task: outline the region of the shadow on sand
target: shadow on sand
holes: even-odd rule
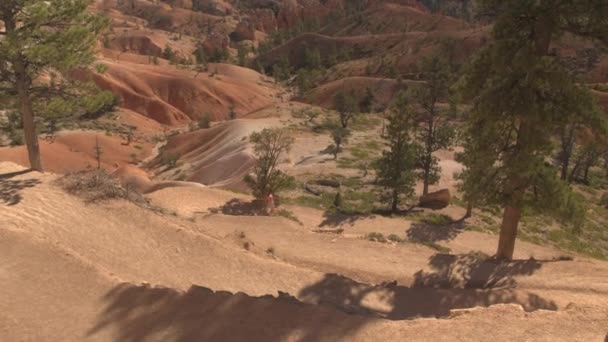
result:
[[[354,225],[356,221],[374,216],[370,214],[348,214],[342,213],[338,211],[332,210],[326,210],[323,215],[323,220],[318,227],[322,228],[326,228],[328,227],[333,228],[340,227],[343,225]]]
[[[239,216],[258,216],[264,214],[265,207],[263,201],[247,201],[237,198],[233,198],[227,202],[223,205],[217,208],[210,208],[209,211],[214,214],[219,214]]]
[[[437,225],[421,222],[416,222],[411,225],[407,232],[408,239],[413,242],[432,242],[449,241],[455,239],[458,235],[464,231],[464,222],[456,222],[443,225]]]
[[[88,332],[89,337],[106,330],[114,332],[116,341],[246,341],[254,339],[264,341],[282,341],[290,339],[309,341],[346,339],[364,326],[379,319],[402,320],[424,317],[444,318],[450,316],[450,310],[489,306],[497,304],[520,304],[527,312],[540,309],[557,310],[557,305],[552,301],[535,294],[516,289],[514,277],[530,275],[542,267],[543,262],[533,260],[506,262],[489,261],[472,254],[461,256],[438,254],[429,259],[432,272],[417,271],[413,287],[398,286],[396,282],[372,286],[337,274],[326,274],[322,280],[302,289],[296,298],[280,291],[278,297],[269,296],[255,297],[242,293],[216,292],[204,287],[194,286],[185,292],[163,287],[138,286],[126,283],[118,285],[103,297],[104,309],[97,322]]]
[[[447,317],[452,309],[465,309],[479,306],[486,307],[497,304],[520,304],[526,311],[543,310],[557,310],[557,305],[552,301],[535,294],[515,289],[515,276],[530,275],[542,267],[542,262],[532,260],[505,262],[493,262],[470,255],[459,256],[438,254],[430,259],[431,272],[418,271],[414,276],[414,281],[412,287],[398,286],[396,282],[372,286],[361,283],[337,274],[327,274],[323,280],[304,289],[299,293],[298,298],[308,303],[325,304],[347,313],[372,316],[393,320],[401,320],[422,317]],[[379,306],[368,305],[369,301],[383,303]]]
[[[40,180],[36,179],[16,180],[13,180],[10,178],[20,175],[26,174],[32,171],[30,170],[24,170],[22,171],[14,172],[0,175],[0,203],[4,204],[8,206],[12,206],[16,205],[21,202],[22,198],[21,191],[26,188],[34,187],[39,184],[40,184]]]
[[[303,303],[288,295],[254,297],[241,293],[234,294],[221,291],[216,292],[204,287],[192,286],[186,293],[169,288],[140,286],[125,283],[117,286],[104,296],[105,309],[101,314],[96,325],[90,329],[87,335],[92,336],[103,330],[112,330],[115,334],[115,341],[127,342],[146,341],[173,341],[177,342],[196,341],[284,341],[290,339],[301,341],[312,341],[337,339],[346,337],[370,321],[367,317],[346,317],[342,314],[333,310]]]

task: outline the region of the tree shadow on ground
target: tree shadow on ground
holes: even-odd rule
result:
[[[21,191],[26,188],[36,187],[35,186],[41,183],[39,179],[13,180],[9,178],[28,172],[17,172],[9,174],[5,175],[0,175],[0,202],[8,206],[12,206],[16,205],[21,202],[22,198]]]
[[[217,208],[210,208],[209,212],[216,214],[221,213],[225,215],[244,216],[258,216],[264,214],[264,210],[265,208],[263,202],[259,201],[247,201],[237,198],[233,198],[227,202],[223,205]]]
[[[413,223],[407,232],[408,239],[413,242],[430,242],[449,241],[455,238],[464,231],[464,226],[463,222],[458,222],[441,225],[438,225],[421,222]]]
[[[86,333],[89,337],[107,329],[115,333],[115,341],[130,342],[156,340],[181,342],[192,341],[283,341],[292,339],[302,341],[334,340],[343,339],[371,321],[365,317],[349,317],[329,309],[303,303],[285,293],[279,293],[279,298],[271,296],[253,297],[243,293],[215,292],[205,287],[193,286],[185,292],[169,288],[131,285],[126,282],[115,287],[102,298],[104,309],[100,314],[97,323]]]
[[[323,220],[318,227],[323,228],[329,227],[334,228],[340,227],[344,225],[354,225],[356,221],[367,218],[374,217],[370,214],[358,214],[344,213],[339,211],[333,210],[326,210],[323,215]]]
[[[452,309],[463,309],[481,306],[486,307],[497,304],[520,304],[525,311],[543,310],[557,310],[557,306],[553,301],[543,298],[536,294],[516,289],[514,277],[531,274],[542,267],[542,262],[530,260],[499,263],[483,260],[473,257],[438,254],[431,258],[431,268],[436,271],[427,273],[420,270],[414,276],[413,287],[399,286],[395,282],[373,286],[361,283],[337,274],[327,274],[321,281],[302,290],[297,297],[306,302],[328,305],[348,313],[397,320],[411,319],[422,317],[448,317]]]
[[[555,261],[540,261],[532,259],[525,260],[502,261],[490,259],[481,253],[470,252],[472,253],[458,255],[437,253],[429,258],[429,266],[431,271],[427,272],[420,270],[414,276],[413,287],[456,288],[489,289],[502,288],[512,288],[516,286],[515,276],[530,276],[541,268],[546,263]]]

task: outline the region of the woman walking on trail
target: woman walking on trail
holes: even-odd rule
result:
[[[270,215],[273,213],[275,207],[274,198],[272,194],[270,193],[267,197],[267,201],[266,208],[267,214]]]

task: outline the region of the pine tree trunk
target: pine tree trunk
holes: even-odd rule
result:
[[[522,213],[521,205],[507,205],[504,210],[503,219],[501,227],[498,248],[496,254],[496,259],[507,260],[511,260],[513,257],[519,221],[521,217],[521,211]]]
[[[24,81],[17,80],[18,88],[18,93],[20,104],[20,110],[23,122],[25,143],[27,147],[30,167],[33,170],[42,172],[43,170],[41,161],[39,144],[36,129],[31,101],[26,87]]]
[[[563,156],[564,160],[562,161],[561,174],[560,179],[564,181],[566,181],[568,177],[568,172],[570,160],[569,156]]]
[[[590,162],[585,165],[583,175],[583,183],[585,184],[589,184],[589,178],[588,180],[589,175],[589,171],[591,167],[592,163]]]
[[[398,211],[398,192],[395,190],[393,190],[392,199],[392,203],[391,210],[394,214],[395,213]]]
[[[27,77],[23,63],[19,62],[15,62],[14,66],[16,73],[16,82],[18,97],[20,104],[20,109],[24,130],[24,138],[27,148],[30,167],[33,170],[42,172],[43,170],[41,161],[39,144],[36,129],[32,104],[28,88]]]
[[[28,156],[31,169],[37,171],[43,171],[40,155],[40,150],[36,130],[32,103],[29,91],[29,87],[31,82],[27,74],[23,56],[19,53],[12,62],[15,73],[15,85],[17,92],[20,112],[24,129],[24,138],[28,152]],[[10,13],[6,12],[3,19],[6,32],[9,33],[13,32],[17,27],[14,18]]]
[[[473,204],[470,201],[467,205],[467,210],[465,214],[464,219],[466,219],[472,217]]]

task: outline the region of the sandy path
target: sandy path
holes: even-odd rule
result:
[[[413,270],[434,271],[426,264],[433,251],[417,246],[388,246],[351,238],[334,239],[331,235],[313,233],[307,228],[281,218],[212,216],[196,216],[195,222],[179,217],[162,216],[124,202],[85,205],[78,199],[62,192],[51,183],[55,176],[29,173],[1,180],[0,235],[0,335],[11,341],[75,341],[79,340],[136,341],[251,340],[277,341],[390,340],[455,340],[492,335],[495,340],[587,341],[600,339],[608,326],[606,264],[587,260],[544,264],[530,276],[516,276],[517,287],[492,290],[413,288],[402,286],[368,286],[362,280],[392,280]],[[453,309],[499,303],[520,303],[527,309],[560,307],[560,311],[537,311],[527,314],[512,305],[473,310],[451,319],[410,319],[417,317],[448,316]],[[192,188],[162,189],[155,195],[177,203],[170,190],[189,191],[191,197],[181,197],[185,203],[195,199]],[[292,298],[254,297],[285,291],[308,303],[324,303],[320,306],[300,303]],[[277,260],[263,254],[269,245],[276,247]],[[0,164],[0,174],[17,170],[13,164]],[[204,199],[191,210],[217,205]],[[242,247],[244,240],[253,243],[249,252]],[[247,231],[244,239],[232,233],[240,230]],[[143,281],[161,286],[139,286]],[[328,272],[341,272],[347,276],[332,275]],[[219,291],[246,292],[237,295]],[[211,197],[221,196],[215,188]],[[388,320],[369,317],[384,315]]]

